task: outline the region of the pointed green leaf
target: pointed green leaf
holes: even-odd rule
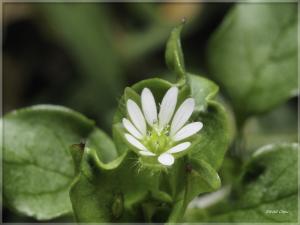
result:
[[[183,85],[185,83],[186,79],[185,68],[183,54],[180,39],[180,34],[184,24],[182,23],[173,29],[167,43],[165,54],[165,57],[166,63],[170,70],[174,72],[178,77],[178,81],[179,85]]]

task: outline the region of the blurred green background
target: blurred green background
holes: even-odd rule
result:
[[[231,4],[179,3],[175,4],[159,3],[116,3],[112,4],[102,3],[43,4],[35,3],[5,3],[4,8],[4,32],[3,36],[4,44],[3,60],[4,74],[4,113],[17,108],[42,103],[47,103],[64,105],[79,111],[96,121],[101,128],[110,132],[111,120],[115,108],[124,88],[138,81],[149,77],[166,75],[167,70],[164,62],[164,54],[165,44],[172,27],[180,22],[182,18],[187,18],[187,25],[184,30],[182,41],[188,69],[192,72],[198,72],[205,71],[204,62],[205,45],[210,34],[220,22]]]
[[[164,56],[165,44],[171,29],[186,17],[187,22],[182,35],[182,43],[188,72],[200,74],[214,80],[208,71],[206,57],[207,43],[212,34],[220,24],[228,11],[233,7],[234,3],[102,3],[10,3],[4,3],[3,8],[3,109],[4,113],[22,107],[43,103],[63,105],[81,112],[98,123],[96,124],[107,132],[111,134],[111,121],[115,108],[124,88],[140,80],[151,77],[159,77],[168,78],[168,71],[164,62]],[[277,109],[269,117],[285,117],[279,124],[286,135],[293,133],[295,139],[295,134],[297,115],[297,98],[293,98],[287,105]],[[262,129],[269,122],[259,123],[255,120],[251,122],[247,131],[251,133],[253,129]],[[271,118],[270,127],[277,127]],[[259,142],[263,137],[259,134]],[[258,142],[254,147],[261,146]]]
[[[67,106],[84,114],[95,121],[99,127],[110,134],[112,118],[118,101],[125,87],[131,85],[140,80],[152,77],[160,77],[168,79],[169,75],[164,60],[165,43],[172,28],[186,18],[187,22],[182,35],[182,43],[185,56],[186,68],[190,72],[206,76],[210,79],[205,56],[208,41],[215,29],[219,26],[225,15],[234,4],[230,3],[54,3],[3,3],[3,113],[22,107],[38,104],[53,104]],[[246,149],[250,151],[265,144],[283,141],[297,141],[297,105],[298,99],[296,97],[268,113],[248,120],[244,130]],[[4,221],[16,221],[20,220],[14,215],[4,210]],[[221,96],[230,111],[230,103],[222,93],[221,88]],[[224,174],[224,181],[231,179]]]

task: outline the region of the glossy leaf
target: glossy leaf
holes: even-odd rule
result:
[[[33,217],[39,220],[44,220],[54,218],[66,214],[70,214],[72,211],[68,193],[70,185],[74,177],[74,165],[69,150],[69,146],[75,143],[79,143],[81,139],[87,137],[94,127],[93,122],[89,120],[80,114],[66,108],[48,105],[41,105],[27,108],[15,111],[8,114],[3,118],[3,142],[1,145],[3,148],[3,188],[4,202],[6,206],[22,214]]]
[[[191,84],[191,95],[196,101],[196,107],[195,105],[196,112],[193,118],[194,121],[201,121],[203,124],[203,129],[197,135],[197,143],[194,147],[190,154],[191,158],[195,158],[199,159],[204,160],[210,164],[214,169],[218,170],[222,162],[230,141],[230,130],[227,113],[220,103],[217,102],[213,99],[217,93],[218,87],[212,82],[202,77],[193,75],[189,75],[189,79]]]
[[[282,103],[291,97],[297,95],[297,5],[292,3],[282,4],[257,4],[237,4],[228,14],[221,25],[213,35],[209,43],[208,50],[208,63],[210,75],[219,83],[230,98],[234,108],[237,113],[238,119],[241,123],[247,116],[267,111]]]
[[[276,145],[268,145],[257,150],[244,169],[243,175],[238,183],[234,186],[229,199],[204,211],[199,209],[197,214],[197,209],[193,209],[193,213],[189,213],[189,221],[225,222],[258,223],[267,222],[272,223],[276,222],[297,223],[298,209],[298,158],[299,144],[278,144]]]

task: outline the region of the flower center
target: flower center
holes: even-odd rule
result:
[[[173,143],[172,139],[169,136],[169,126],[166,126],[162,129],[158,127],[158,124],[154,124],[152,128],[148,131],[146,136],[142,142],[146,147],[148,149],[152,152],[156,154],[160,154],[163,153],[172,147]]]

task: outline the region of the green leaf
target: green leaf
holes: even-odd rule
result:
[[[217,173],[209,164],[202,160],[196,159],[190,159],[178,168],[171,179],[176,183],[171,183],[172,187],[176,189],[174,205],[168,220],[169,223],[180,222],[182,221],[186,209],[191,200],[200,194],[217,190],[221,185],[221,181]],[[170,179],[167,177],[163,179]]]
[[[298,165],[297,161],[299,148],[299,144],[278,144],[274,145],[268,145],[257,150],[246,166],[240,181],[233,188],[230,198],[226,201],[207,210],[204,221],[213,222],[227,222],[256,223],[267,222],[271,223],[276,222],[288,222],[293,223],[297,222],[298,212]],[[203,220],[203,211],[199,211],[199,215],[198,220]],[[197,218],[195,208],[193,221]]]
[[[197,144],[193,148],[190,154],[192,159],[193,158],[204,160],[210,164],[215,170],[218,170],[222,163],[225,154],[229,145],[230,141],[230,133],[231,133],[227,114],[223,106],[219,103],[213,99],[216,95],[218,91],[218,86],[209,80],[202,77],[189,74],[189,78],[191,87],[191,96],[196,100],[196,107],[195,105],[196,112],[192,120],[200,121],[204,124],[202,129],[197,135]]]
[[[97,127],[88,137],[86,146],[93,149],[97,150],[98,157],[99,157],[102,162],[107,163],[117,158],[118,154],[114,144],[108,135],[99,129]]]
[[[224,109],[220,104],[215,102],[211,102],[208,107],[206,113],[199,113],[195,120],[202,121],[204,125],[202,130],[197,135],[197,144],[193,148],[190,154],[192,158],[202,159],[209,163],[214,169],[218,170],[222,164],[224,156],[229,146],[230,139],[229,130],[228,119],[226,113]]]
[[[80,114],[66,108],[48,105],[41,105],[15,111],[6,115],[3,119],[3,143],[0,144],[3,148],[3,188],[4,202],[6,206],[22,214],[33,217],[39,220],[48,220],[62,215],[71,213],[72,211],[68,193],[70,185],[74,177],[74,166],[69,150],[69,146],[80,141],[81,138],[86,138],[94,127],[94,123]]]
[[[173,29],[167,43],[165,54],[166,63],[170,70],[174,72],[178,77],[178,81],[179,85],[183,85],[185,82],[186,78],[184,61],[183,54],[181,46],[180,38],[180,34],[184,24],[182,23]]]
[[[116,148],[115,149],[115,145],[112,141],[109,136],[99,129],[98,128],[94,128],[94,129],[87,138],[86,143],[75,144],[71,146],[70,145],[70,150],[75,166],[76,173],[77,175],[80,171],[81,163],[85,147],[96,149],[99,159],[105,163],[106,163],[110,162],[117,158],[118,154],[118,152]]]
[[[219,90],[219,87],[213,82],[203,77],[195,75],[189,74],[188,75],[189,79],[189,83],[191,90],[191,94],[194,99],[195,99],[196,103],[195,111],[204,111],[207,109],[207,105],[210,100],[213,100]]]
[[[158,174],[154,174],[149,171],[139,167],[136,154],[130,152],[128,155],[126,152],[113,161],[105,164],[99,159],[95,150],[86,148],[81,166],[81,172],[74,183],[70,192],[71,199],[76,219],[79,222],[147,222],[145,214],[150,215],[151,219],[155,216],[157,209],[157,198],[166,203],[164,210],[169,210],[168,202],[172,199],[165,193],[158,192]],[[149,206],[151,209],[149,212]]]
[[[221,185],[221,181],[217,173],[208,163],[203,160],[199,159],[191,159],[188,170],[189,174],[190,172],[189,180],[189,184],[187,193],[190,195],[190,198],[187,198],[187,203],[188,203],[196,196],[200,193],[213,191],[218,189]],[[199,192],[199,188],[201,191]]]
[[[209,43],[208,52],[208,65],[210,74],[222,87],[231,100],[233,106],[239,117],[238,122],[242,123],[247,116],[267,111],[284,102],[291,97],[297,95],[297,5],[292,3],[282,4],[238,4],[230,11],[221,25],[213,35]]]

